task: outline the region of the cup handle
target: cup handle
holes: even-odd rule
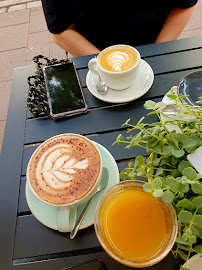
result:
[[[73,206],[69,207],[67,206],[65,207],[58,207],[57,210],[57,227],[58,231],[63,232],[70,232],[73,228],[75,224],[76,220],[77,207]]]
[[[99,76],[99,73],[96,67],[97,67],[97,58],[93,58],[89,61],[88,66],[89,70],[96,75]]]

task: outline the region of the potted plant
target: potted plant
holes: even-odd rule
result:
[[[180,102],[180,99],[185,97],[178,97],[175,93],[166,96],[172,100],[175,114],[168,116],[164,113],[166,106],[163,102],[145,101],[144,108],[152,111],[146,115],[156,114],[159,120],[158,122],[150,124],[144,123],[145,117],[141,118],[136,125],[131,124],[129,119],[122,125],[128,128],[128,135],[125,139],[120,133],[115,143],[122,144],[126,144],[126,149],[133,147],[141,147],[147,150],[148,156],[139,156],[135,158],[134,162],[129,162],[128,167],[123,170],[120,174],[121,179],[129,179],[133,180],[139,177],[143,177],[148,180],[144,185],[144,190],[152,193],[154,197],[159,197],[166,203],[171,203],[176,211],[178,222],[178,233],[175,245],[172,251],[175,258],[178,254],[183,260],[187,261],[193,253],[202,253],[202,246],[199,239],[202,239],[202,177],[187,159],[187,155],[193,152],[202,145],[202,113],[199,106],[191,106]],[[131,135],[134,130],[138,130],[139,133]],[[163,122],[163,116],[167,118]],[[186,269],[186,263],[184,268],[181,266],[182,269]]]

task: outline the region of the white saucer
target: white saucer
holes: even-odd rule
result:
[[[95,142],[93,142],[98,149],[101,155],[103,167],[107,168],[109,175],[109,181],[107,186],[101,191],[95,195],[91,204],[85,216],[81,225],[80,230],[90,226],[94,223],[94,217],[95,209],[100,198],[105,191],[113,185],[119,182],[119,171],[116,162],[110,152],[106,148],[99,144]],[[57,216],[57,207],[51,206],[44,203],[38,200],[31,192],[29,187],[26,182],[26,191],[25,189],[27,203],[32,213],[35,217],[39,221],[46,226],[52,229],[57,230],[57,222],[56,224]],[[77,219],[85,206],[87,202],[77,207]]]
[[[107,93],[105,95],[101,95],[97,92],[96,87],[97,82],[98,84],[99,77],[91,72],[92,71],[88,71],[86,78],[86,82],[88,89],[91,93],[93,95],[97,98],[103,101],[113,103],[118,103],[129,102],[139,98],[149,91],[153,83],[154,78],[154,74],[152,69],[150,65],[145,61],[141,59],[140,63],[139,72],[136,80],[133,85],[126,89],[122,90],[114,90],[110,88],[109,88]]]
[[[186,267],[187,269],[194,270],[201,270],[202,268],[202,258],[201,256],[202,254],[197,254],[193,256],[187,261],[188,262],[184,264],[183,267]]]

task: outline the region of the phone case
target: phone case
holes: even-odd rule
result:
[[[88,111],[88,107],[86,102],[82,88],[78,75],[77,70],[76,70],[74,62],[70,60],[69,62],[62,64],[61,63],[59,64],[47,66],[43,68],[43,71],[45,80],[45,84],[47,92],[47,96],[50,110],[50,115],[53,119],[57,119],[59,118],[73,116],[78,114],[85,113]],[[55,67],[59,66],[68,65],[69,64],[73,64],[74,69],[77,79],[81,92],[85,106],[84,108],[61,113],[55,114],[52,111],[52,106],[50,100],[50,96],[47,83],[46,76],[46,69],[50,67]]]

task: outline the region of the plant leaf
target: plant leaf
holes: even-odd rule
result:
[[[198,227],[201,229],[202,229],[202,215],[195,215],[193,219],[193,223]]]
[[[134,164],[131,162],[128,163],[128,168],[134,168]]]
[[[191,230],[193,235],[195,236],[199,236],[199,230],[197,229],[193,226],[191,226]]]
[[[132,120],[130,118],[123,124],[121,125],[123,126],[128,125],[128,123]],[[138,123],[139,123],[142,118],[141,118]]]
[[[151,100],[147,100],[144,104],[144,108],[147,109],[151,109],[155,108],[156,103],[155,102]]]
[[[192,185],[191,183],[191,188],[194,193],[197,194],[202,194],[202,185],[199,183],[193,183]]]
[[[163,155],[168,156],[172,155],[172,151],[174,150],[174,147],[169,145],[167,146],[165,146],[163,150]]]
[[[156,189],[153,194],[154,197],[157,198],[162,196],[163,192],[163,190],[161,189]]]
[[[191,212],[185,210],[181,210],[178,215],[179,221],[182,223],[190,223],[192,219],[193,215]]]
[[[188,167],[184,169],[183,168],[182,175],[187,177],[188,179],[192,180],[196,178],[197,176],[196,171],[192,168]]]
[[[167,94],[166,96],[171,99],[176,100],[177,100],[178,96],[177,98],[177,95],[173,94]]]
[[[183,183],[179,183],[179,188],[178,186],[179,191],[183,193],[187,193],[189,190],[189,184]]]
[[[202,208],[202,196],[199,196],[195,198],[192,200],[192,204],[193,203],[195,207],[199,209]]]
[[[187,148],[191,148],[196,146],[197,145],[197,141],[193,140],[195,139],[189,138],[188,136],[186,137],[184,139],[184,136],[182,142],[183,146],[182,147],[186,149]]]
[[[177,192],[178,188],[178,182],[174,177],[170,176],[166,178],[166,183],[171,191],[173,192]]]
[[[157,158],[153,160],[153,164],[156,166],[159,165],[160,161],[161,161],[161,157],[159,158]]]
[[[173,148],[172,153],[176,158],[178,158],[182,157],[185,153],[185,151],[183,150],[178,150],[174,149]]]
[[[178,168],[179,172],[182,173],[182,172],[185,168],[189,167],[193,168],[192,167],[191,163],[185,160],[183,160],[179,163]]]
[[[141,156],[137,156],[135,159],[135,161],[136,161],[138,165],[144,165],[145,164],[144,159],[145,158]]]
[[[174,194],[169,190],[165,190],[167,191],[164,191],[161,197],[164,202],[169,204],[170,203],[173,201],[174,198]]]
[[[122,135],[123,134],[119,134],[116,141],[119,145],[123,144],[124,139]]]
[[[140,120],[138,121],[138,123],[137,123],[138,126],[143,121],[145,117],[144,116],[140,118]],[[128,124],[129,121],[127,123]],[[130,120],[130,119],[129,119]]]
[[[138,145],[141,141],[142,139],[141,134],[142,136],[142,131],[140,132],[135,136],[133,138],[131,141],[131,145],[132,144]]]
[[[163,174],[163,170],[160,166],[160,168],[158,168],[155,175],[157,176]]]
[[[194,247],[194,250],[197,254],[198,253],[202,254],[202,245],[198,245]]]
[[[157,189],[162,187],[162,180],[160,178],[156,177],[152,182],[153,187],[156,188],[157,188]]]
[[[181,245],[191,246],[191,244],[189,242],[185,241],[184,242],[181,238],[177,237],[176,239],[176,243],[183,244]]]
[[[183,260],[186,261],[187,261],[188,255],[183,252],[184,251],[178,250],[178,253]]]
[[[190,200],[186,199],[183,199],[179,201],[176,205],[177,208],[185,208],[189,210],[193,210],[195,208],[194,205]]]
[[[121,180],[126,180],[127,178],[126,174],[122,173],[119,174]]]
[[[153,189],[152,184],[147,182],[147,184],[146,182],[143,186],[144,191],[149,192],[151,192]]]

